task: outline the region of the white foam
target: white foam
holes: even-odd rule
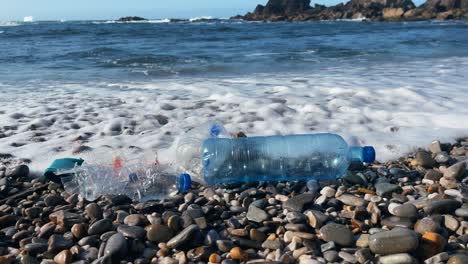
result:
[[[12,27],[21,25],[20,23],[16,22],[8,21],[4,22],[0,21],[0,27]],[[2,32],[3,34],[3,31]]]
[[[210,20],[215,19],[211,16],[202,16],[198,17],[190,18],[189,21],[192,22],[203,20]]]
[[[83,144],[110,156],[114,149],[125,150],[133,156],[141,149],[158,149],[160,160],[173,163],[175,142],[190,128],[211,120],[221,120],[229,131],[243,130],[249,135],[264,135],[302,133],[333,132],[343,135],[348,142],[376,146],[377,158],[381,161],[397,157],[417,147],[425,147],[434,139],[453,141],[456,137],[468,135],[468,90],[467,84],[468,58],[449,58],[400,64],[384,63],[372,67],[346,66],[326,69],[308,74],[266,74],[232,78],[186,78],[135,83],[117,83],[53,84],[43,88],[41,84],[18,87],[0,83],[0,132],[8,136],[0,139],[0,153],[13,153],[17,157],[33,159],[32,168],[40,170],[46,168],[55,158],[81,155],[72,155],[72,150],[80,144],[72,139],[80,136],[86,140]]]

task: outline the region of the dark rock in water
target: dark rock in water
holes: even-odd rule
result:
[[[389,254],[404,253],[411,252],[417,249],[419,245],[419,238],[416,232],[406,229],[399,228],[389,231],[385,231],[374,234],[369,237],[369,247],[372,252],[376,254],[380,254],[385,255]]]
[[[423,20],[436,19],[464,19],[468,18],[468,0],[430,0],[421,6],[417,8],[411,0],[353,0],[349,1],[345,4],[341,3],[328,7],[316,4],[313,8],[309,6],[311,0],[269,0],[265,6],[259,4],[252,13],[250,12],[243,16],[237,16],[232,18],[237,19],[264,21],[285,21],[329,20],[346,19],[358,19],[378,21]],[[426,165],[430,165],[430,159],[425,159]]]
[[[127,242],[125,238],[122,234],[118,233],[117,233],[110,237],[106,244],[104,252],[105,255],[116,256],[122,256],[126,255],[128,251],[128,247]]]
[[[28,166],[23,164],[9,169],[7,170],[5,175],[6,177],[10,177],[14,179],[26,177],[29,175],[29,168]]]
[[[147,19],[141,17],[135,16],[129,16],[125,17],[122,17],[117,20],[119,22],[132,22],[143,21],[147,21]]]
[[[314,196],[313,194],[309,193],[304,193],[299,195],[298,195],[291,198],[284,202],[283,203],[283,209],[286,209],[290,211],[297,211],[302,212],[304,209],[305,205],[306,205],[313,202]]]
[[[350,246],[352,243],[353,239],[353,235],[352,233],[346,226],[334,223],[330,223],[320,228],[320,234],[322,239],[328,242],[332,241],[342,246]]]

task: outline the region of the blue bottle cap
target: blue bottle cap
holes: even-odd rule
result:
[[[221,133],[222,127],[218,124],[213,124],[210,129],[210,134],[212,137],[216,137],[220,135]]]
[[[179,191],[181,191],[181,192],[190,190],[191,184],[191,179],[190,175],[186,173],[183,173],[179,175],[178,186]]]
[[[362,161],[366,163],[371,163],[375,161],[375,155],[376,157],[375,149],[371,146],[364,146],[362,150]]]

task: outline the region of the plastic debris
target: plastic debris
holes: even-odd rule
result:
[[[171,173],[172,169],[168,166],[164,166],[158,162],[156,156],[152,159],[139,159],[129,160],[119,154],[112,157],[112,161],[108,163],[88,161],[68,171],[69,176],[62,178],[62,182],[66,191],[70,193],[78,193],[87,200],[93,201],[103,195],[110,195],[123,194],[135,200],[144,201],[164,198],[175,194],[179,191],[185,191],[190,189],[191,181],[189,174],[182,174],[177,177],[175,173]]]

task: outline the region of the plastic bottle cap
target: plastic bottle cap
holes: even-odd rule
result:
[[[188,191],[191,187],[191,179],[190,175],[186,173],[183,173],[179,175],[179,179],[178,186],[179,191]]]
[[[210,134],[212,137],[216,137],[220,135],[222,129],[220,125],[218,124],[213,124],[210,129]]]
[[[375,154],[375,149],[371,146],[364,146],[362,152],[362,161],[366,163],[371,163],[375,161],[376,153]]]

